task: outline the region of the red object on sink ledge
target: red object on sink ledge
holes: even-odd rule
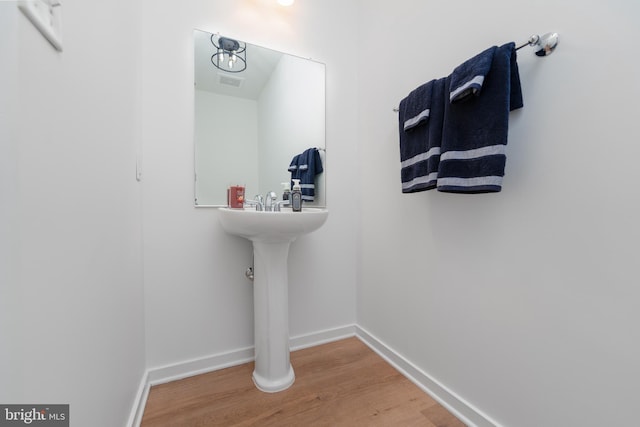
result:
[[[228,190],[228,206],[231,208],[243,208],[244,202],[244,194],[245,190],[243,186],[231,186]]]

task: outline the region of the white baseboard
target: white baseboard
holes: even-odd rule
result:
[[[346,326],[320,331],[309,334],[295,336],[290,338],[290,347],[292,351],[298,350],[323,344],[355,336],[356,335],[357,325],[348,325]]]
[[[161,367],[148,369],[143,376],[128,422],[127,427],[139,427],[141,422],[150,387],[156,385],[169,382],[250,362],[254,360],[254,350],[253,346],[209,356],[168,365]],[[341,327],[316,332],[309,334],[290,337],[290,347],[292,351],[323,344],[354,336],[356,335],[356,325],[349,325]]]
[[[360,326],[356,326],[356,336],[407,378],[428,394],[446,408],[459,419],[470,427],[501,427],[496,422],[492,420],[485,414],[442,384],[416,366],[408,360],[393,350],[383,342]]]
[[[290,347],[292,351],[323,344],[354,336],[356,336],[411,381],[441,404],[462,421],[470,427],[501,427],[479,410],[396,352],[376,337],[358,325],[349,325],[341,327],[290,338]],[[250,362],[254,359],[253,347],[246,347],[241,349],[177,363],[147,370],[142,378],[128,422],[127,427],[139,427],[141,422],[149,391],[151,386],[169,382]]]
[[[148,379],[147,380],[150,386],[162,384],[230,367],[235,366],[253,361],[254,357],[254,351],[253,347],[247,347],[227,352],[185,361],[150,369],[147,372]]]
[[[126,426],[129,427],[134,427],[140,426],[142,419],[144,409],[148,396],[150,386],[148,383],[148,371],[144,373],[139,385],[131,412],[128,420]]]

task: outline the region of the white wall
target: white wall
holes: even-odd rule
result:
[[[356,4],[345,4],[339,0],[298,2],[288,10],[270,2],[253,0],[196,1],[192,2],[146,0],[144,4],[142,61],[143,65],[144,209],[144,254],[147,348],[147,366],[151,368],[247,347],[253,344],[253,297],[251,283],[244,278],[244,270],[252,263],[250,242],[226,234],[219,225],[215,209],[193,208],[193,48],[192,33],[194,28],[225,34],[252,43],[325,62],[327,66],[327,156],[331,169],[327,186],[337,188],[337,183],[354,181],[359,174],[352,161],[356,154],[356,68],[339,66],[348,62],[351,52],[333,49],[331,42],[355,33],[352,25],[356,17]],[[322,231],[302,237],[292,244],[290,258],[290,333],[295,336],[353,324],[355,320],[356,247],[357,213],[350,193],[335,191],[328,196],[330,216]],[[326,31],[326,22],[333,22],[335,28],[331,34]]]
[[[16,163],[19,145],[16,139],[16,127],[13,122],[14,112],[14,103],[17,99],[17,88],[15,84],[18,75],[17,60],[18,49],[15,40],[18,26],[15,5],[0,4],[0,26],[2,30],[0,40],[0,57],[4,63],[0,70],[0,133],[0,341],[0,385],[0,400],[8,402],[10,397],[21,399],[24,393],[21,378],[20,360],[23,354],[21,347],[20,338],[23,334],[22,323],[16,320],[22,319],[21,308],[21,291],[19,282],[18,253],[19,242],[17,226],[19,214],[17,181],[18,171]]]
[[[195,150],[197,154],[194,159],[197,172],[197,188],[196,197],[198,205],[225,205],[226,190],[232,185],[245,185],[249,195],[258,188],[258,104],[255,100],[223,95],[195,89],[194,132]],[[224,157],[219,154],[221,140],[226,148]]]
[[[2,191],[0,195],[2,244],[0,340],[0,401],[4,403],[70,403],[72,424],[112,427],[125,424],[144,368],[144,337],[141,254],[141,208],[140,187],[135,178],[135,160],[139,126],[138,70],[140,3],[127,1],[104,2],[71,0],[63,3],[64,53],[56,52],[18,10],[15,2],[0,2],[0,43],[2,103],[0,108]]]
[[[358,292],[358,323],[447,387],[502,425],[523,427],[637,425],[640,336],[638,245],[640,238],[639,147],[640,129],[637,125],[640,65],[638,50],[640,5],[627,1],[536,2],[493,0],[486,2],[428,2],[406,0],[390,2],[361,2],[359,121],[362,214],[361,221],[362,278]],[[560,46],[550,57],[536,58],[529,47],[518,52],[525,108],[512,114],[504,186],[499,194],[459,195],[434,192],[401,195],[396,114],[391,111],[410,90],[428,80],[449,74],[456,65],[491,45],[510,41],[523,42],[532,34],[552,31],[560,33]],[[391,52],[402,63],[381,61],[381,52]]]

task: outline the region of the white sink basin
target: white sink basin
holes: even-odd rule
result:
[[[289,208],[282,208],[281,212],[256,211],[254,207],[242,209],[220,208],[219,219],[222,226],[228,233],[243,237],[253,241],[293,241],[296,237],[316,230],[322,226],[328,217],[328,210],[319,208],[305,208],[300,212],[294,212]]]
[[[254,316],[255,366],[253,374],[253,380],[257,388],[266,392],[278,392],[286,389],[293,384],[295,377],[290,361],[288,318],[288,270],[287,263],[290,244],[299,236],[316,230],[322,226],[328,217],[328,210],[317,208],[303,208],[302,212],[295,212],[285,208],[280,212],[255,211],[254,208],[240,209],[220,208],[218,217],[222,226],[228,233],[243,237],[253,242],[254,261]]]

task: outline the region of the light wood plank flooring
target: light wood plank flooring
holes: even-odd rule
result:
[[[464,427],[463,423],[398,372],[358,339],[356,337],[293,352],[290,358],[296,374],[296,381],[288,390],[277,393],[263,393],[256,389],[251,378],[254,363],[250,363],[151,387],[142,422],[142,427],[251,426],[386,426]]]

